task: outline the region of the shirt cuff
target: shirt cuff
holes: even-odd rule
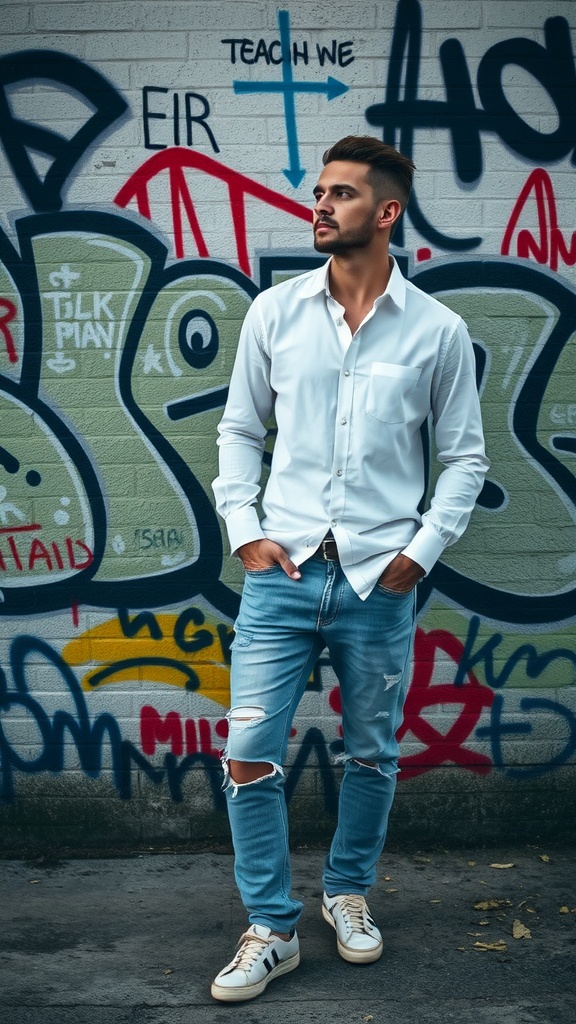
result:
[[[265,535],[262,530],[255,506],[246,506],[232,512],[227,516],[225,521],[232,554],[236,554],[237,550],[244,544],[257,540],[265,539]]]
[[[402,551],[402,553],[420,565],[425,571],[426,575],[429,573],[438,559],[444,551],[445,545],[437,531],[425,524],[421,527],[412,540]]]

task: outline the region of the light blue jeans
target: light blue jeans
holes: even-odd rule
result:
[[[223,762],[227,773],[229,760],[269,763],[270,772],[252,783],[238,785],[227,775],[226,796],[235,853],[235,878],[251,924],[262,924],[282,933],[292,930],[301,914],[302,904],[291,896],[291,877],[283,770],[292,720],[313,667],[325,646],[341,687],[345,766],[340,790],[337,828],[325,864],[323,880],[327,894],[365,893],[375,880],[377,861],[383,847],[396,783],[398,748],[395,734],[402,721],[415,621],[415,593],[399,594],[377,586],[364,602],[350,586],[339,564],[313,557],[301,566],[302,579],[292,581],[279,566],[247,573],[232,650],[230,729]],[[373,762],[373,768],[358,760]]]

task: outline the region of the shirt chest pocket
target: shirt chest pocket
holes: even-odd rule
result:
[[[368,385],[367,408],[368,414],[382,422],[391,424],[403,422],[406,415],[406,400],[416,387],[422,371],[421,367],[410,366],[380,362],[372,362]]]

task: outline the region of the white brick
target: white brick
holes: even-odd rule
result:
[[[325,31],[324,27],[328,18],[331,30],[353,30],[360,26],[366,28],[376,27],[376,17],[377,3],[364,0],[359,0],[355,3],[350,3],[345,0],[331,0],[328,9],[325,0],[297,0],[289,4],[290,20],[292,34],[303,28],[309,28],[315,31]],[[279,8],[276,4],[268,4],[271,14]]]
[[[30,17],[31,9],[29,5],[20,3],[18,4],[5,4],[1,6],[0,13],[2,20],[2,34],[7,33],[15,33],[28,31],[30,26]]]
[[[28,48],[58,50],[70,55],[81,58],[85,57],[85,41],[83,37],[75,36],[30,33],[26,39],[26,43],[24,48],[22,36],[1,33],[0,38],[0,53],[14,53]]]
[[[482,25],[484,3],[479,0],[439,0],[424,0],[422,7],[423,27],[425,32],[434,29],[448,30],[452,36],[458,34],[460,29],[479,29]]]
[[[88,34],[85,39],[85,56],[90,60],[97,62],[108,59],[116,60],[123,59],[133,61],[140,58],[182,58],[187,56],[187,41],[185,33],[168,32],[164,33],[124,32],[115,34],[93,36]]]
[[[242,2],[226,3],[217,3],[213,1],[208,3],[171,3],[167,4],[149,3],[142,8],[142,26],[144,30],[164,31],[176,29],[183,30],[196,30],[210,33],[213,42],[217,36],[223,35],[227,38],[237,31],[245,37],[248,32],[259,33],[264,25],[266,16],[266,4],[261,2],[251,3]]]
[[[574,21],[574,3],[570,0],[508,0],[504,3],[484,3],[484,10],[485,23],[488,27],[497,26],[512,29],[514,35],[523,36],[526,29],[537,28],[543,28],[546,19],[560,16],[565,18],[570,26]]]
[[[36,3],[34,9],[34,25],[40,31],[55,31],[80,32],[95,31],[99,32],[120,31],[131,31],[138,27],[140,8],[139,3],[129,2],[115,3],[93,3],[83,2],[72,5],[63,5],[59,3]]]

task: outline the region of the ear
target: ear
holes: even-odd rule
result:
[[[399,218],[402,212],[402,207],[399,201],[395,199],[385,200],[379,212],[378,221],[378,229],[390,229]]]

